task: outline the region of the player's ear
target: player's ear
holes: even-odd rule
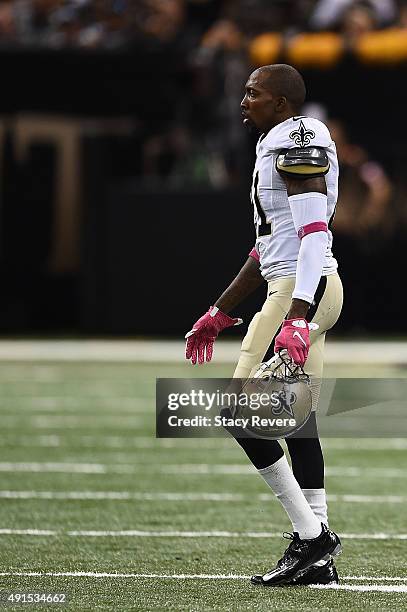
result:
[[[287,102],[287,98],[284,96],[280,96],[277,98],[276,105],[276,110],[278,111],[282,111],[286,108]]]

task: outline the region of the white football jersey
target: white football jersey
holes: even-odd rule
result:
[[[283,178],[276,169],[276,158],[281,149],[312,146],[325,148],[330,164],[330,169],[325,176],[327,188],[327,225],[332,220],[338,196],[338,163],[335,145],[327,127],[317,119],[305,117],[292,117],[274,127],[267,134],[260,137],[256,149],[257,157],[253,174],[251,197],[254,208],[254,221],[256,229],[256,249],[259,255],[261,273],[267,281],[286,276],[295,276],[300,245],[300,240],[295,229],[288,199],[286,186]],[[336,271],[337,263],[332,254],[332,233],[328,228],[328,243],[322,275],[329,275]]]

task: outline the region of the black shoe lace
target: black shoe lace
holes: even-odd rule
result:
[[[287,549],[288,550],[292,548],[296,545],[302,544],[301,543],[301,541],[297,532],[292,533],[288,532],[283,532],[283,537],[286,539],[290,539],[291,541]]]
[[[300,556],[301,552],[301,541],[297,533],[283,532],[283,538],[291,540],[290,544],[284,552],[282,558],[278,560],[277,566],[281,566],[284,563],[289,560],[290,557],[296,557]]]

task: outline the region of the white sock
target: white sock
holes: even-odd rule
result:
[[[311,508],[316,516],[320,521],[328,526],[327,505],[326,497],[326,493],[324,488],[320,488],[318,489],[302,489],[302,491]]]
[[[303,493],[315,515],[320,521],[328,526],[327,506],[326,497],[326,493],[324,488],[317,489],[302,489]],[[325,565],[329,559],[329,555],[327,558],[322,559],[313,565],[320,566]]]
[[[289,465],[285,455],[271,466],[257,470],[273,491],[281,503],[288,515],[292,523],[293,531],[298,532],[300,539],[309,539],[318,537],[321,532],[321,523],[312,510],[305,497]]]

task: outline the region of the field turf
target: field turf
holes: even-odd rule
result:
[[[232,440],[155,440],[155,377],[192,376],[191,368],[182,364],[24,362],[0,363],[0,480],[0,592],[67,593],[68,605],[12,605],[5,609],[134,610],[284,610],[405,610],[407,606],[407,439],[325,439],[330,525],[343,536],[344,554],[336,561],[343,589],[287,588],[263,589],[250,585],[248,575],[272,567],[288,543],[280,534],[290,530],[288,519],[261,479],[254,473],[242,452]],[[358,367],[358,376],[405,376],[405,371],[396,367]],[[210,366],[192,371],[194,376],[229,376],[232,365]],[[355,376],[355,368],[329,366],[325,375]]]

